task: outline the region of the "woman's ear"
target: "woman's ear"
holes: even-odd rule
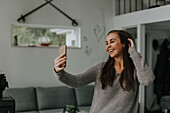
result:
[[[128,42],[128,48],[132,47],[131,46],[130,42],[129,44]]]

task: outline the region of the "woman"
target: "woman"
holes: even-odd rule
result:
[[[65,64],[67,58],[64,55],[64,54],[55,59],[54,69],[59,80],[71,87],[79,87],[95,81],[95,89],[92,104],[90,111],[90,113],[137,113],[138,106],[139,90],[139,84],[146,85],[148,85],[152,83],[155,77],[154,76],[152,72],[149,68],[144,62],[144,61],[141,56],[136,50],[133,41],[131,40],[132,36],[127,32],[122,30],[113,30],[108,33],[106,40],[106,50],[109,54],[109,57],[107,61],[103,63],[96,64],[81,74],[76,75],[78,76],[72,75],[63,70],[66,67],[60,67],[60,65]]]

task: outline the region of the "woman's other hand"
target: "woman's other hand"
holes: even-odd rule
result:
[[[55,59],[54,65],[54,69],[57,73],[58,72],[62,70],[66,67],[66,63],[67,57],[66,58],[65,54],[66,53],[62,54],[58,57]]]
[[[134,47],[134,43],[132,39],[128,38],[129,43],[130,41],[129,48],[131,47]]]

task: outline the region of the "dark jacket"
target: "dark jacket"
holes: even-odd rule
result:
[[[155,78],[156,76],[155,81],[154,93],[157,94],[157,98],[159,103],[160,99],[163,95],[167,95],[170,90],[170,49],[168,49],[168,47],[169,43],[167,39],[166,38],[160,47],[160,53],[157,57],[157,60],[156,65],[154,70]]]

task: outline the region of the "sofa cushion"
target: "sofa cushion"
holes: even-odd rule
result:
[[[63,109],[50,109],[48,110],[40,110],[39,113],[63,113]],[[80,113],[89,113],[89,111],[90,107],[80,107],[79,110],[80,108]]]
[[[89,85],[85,86],[78,88],[75,89],[76,94],[77,104],[79,106],[91,106],[93,96],[94,92],[94,86],[92,85]]]
[[[15,108],[17,112],[28,111],[37,111],[37,106],[36,99],[35,88],[31,87],[26,87],[28,88],[10,88],[5,90],[4,92],[4,96],[6,95],[7,97],[7,95],[12,97],[13,99],[14,97],[16,107]]]
[[[39,113],[62,113],[63,111],[63,109],[50,109],[46,110],[40,110]]]
[[[14,112],[17,113],[40,113],[37,111],[28,111],[26,112]]]
[[[41,87],[37,87],[36,89],[37,93],[38,109],[40,110],[49,109],[64,108],[66,104],[67,105],[76,105],[76,101],[74,89],[68,88],[65,86],[62,86],[58,87],[45,87],[47,88]]]
[[[81,109],[80,110],[80,113],[84,111],[88,113],[89,113],[90,109],[90,106],[82,106],[77,108]]]

